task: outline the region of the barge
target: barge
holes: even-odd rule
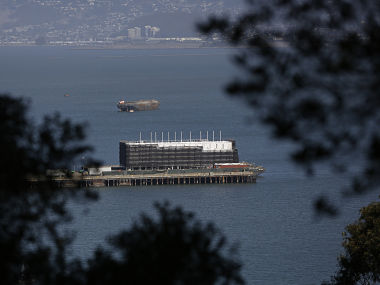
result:
[[[208,132],[206,132],[206,139],[202,139],[201,132],[199,139],[193,140],[190,135],[190,140],[183,140],[181,131],[179,142],[175,132],[174,140],[170,140],[169,132],[167,142],[163,138],[163,131],[161,135],[161,140],[157,139],[157,134],[152,132],[150,141],[143,141],[140,134],[140,141],[120,141],[119,146],[120,165],[83,167],[81,172],[52,170],[44,177],[29,179],[32,184],[48,181],[52,181],[60,187],[94,187],[160,185],[179,184],[214,184],[237,183],[253,183],[266,170],[261,166],[246,162],[239,162],[238,151],[234,140],[222,140],[220,131],[219,140],[215,140],[214,131],[212,135],[212,141],[208,140]]]
[[[159,108],[160,102],[157,100],[151,99],[153,100],[144,100],[130,101],[126,101],[122,100],[117,103],[117,108],[118,106],[119,111],[131,112],[140,111],[146,111],[155,110]]]

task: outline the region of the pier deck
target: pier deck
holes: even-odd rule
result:
[[[61,187],[70,187],[74,186],[87,187],[102,187],[125,186],[135,186],[158,185],[187,184],[214,184],[237,183],[255,183],[257,176],[262,172],[257,170],[231,171],[224,171],[210,170],[206,172],[202,171],[190,171],[174,173],[167,172],[150,173],[126,174],[116,175],[118,174],[91,176],[85,176],[70,178],[54,178],[53,181],[57,183]]]

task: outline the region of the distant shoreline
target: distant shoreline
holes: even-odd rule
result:
[[[46,44],[47,45],[26,44],[8,44],[0,43],[0,48],[3,47],[47,47],[68,48],[80,50],[133,50],[166,49],[233,49],[246,48],[243,46],[233,46],[225,44],[208,45],[203,43],[171,43],[166,42],[162,43],[158,43],[152,44],[140,43],[112,44],[87,45],[73,44],[52,45]],[[276,47],[284,47],[288,46],[288,42],[281,40],[275,40],[277,41],[272,41],[272,45]]]
[[[156,43],[152,44],[148,43],[128,43],[106,44],[102,44],[84,45],[72,43],[59,45],[55,44],[38,45],[30,43],[0,43],[0,47],[65,47],[77,49],[188,49],[211,48],[231,48],[231,46],[225,44],[215,45],[209,45],[202,43],[189,43],[167,42],[163,42],[161,43]]]
[[[86,50],[135,50],[142,49],[146,50],[155,49],[218,49],[235,48],[227,45],[219,46],[211,46],[189,45],[137,45],[130,46],[122,45],[108,45],[106,46],[71,46],[71,48],[75,49]]]

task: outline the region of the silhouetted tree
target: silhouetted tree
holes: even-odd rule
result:
[[[155,206],[158,212],[158,220],[144,214],[134,223],[129,230],[123,232],[111,238],[110,242],[114,251],[107,251],[103,249],[98,249],[94,256],[89,262],[89,269],[87,275],[87,284],[119,284],[123,283],[132,284],[244,284],[243,280],[240,274],[240,264],[234,257],[234,248],[226,248],[226,239],[212,223],[204,224],[197,220],[192,213],[186,212],[179,207],[175,208],[166,203],[161,205],[156,203]]]
[[[376,282],[380,282],[380,202],[374,202],[360,210],[360,217],[358,221],[346,227],[346,232],[343,233],[344,240],[343,247],[345,251],[344,254],[339,257],[339,270],[332,280],[331,284],[349,285],[362,284],[375,284]]]
[[[21,280],[34,280],[39,284],[68,284],[70,267],[66,260],[66,246],[71,242],[71,235],[60,230],[58,226],[70,220],[70,214],[66,211],[65,203],[69,197],[96,197],[89,192],[59,189],[46,175],[48,169],[69,169],[71,163],[81,154],[91,149],[81,143],[84,137],[82,125],[72,124],[69,120],[64,120],[58,115],[46,116],[40,125],[36,126],[28,116],[28,106],[29,102],[22,99],[16,99],[6,95],[0,95],[0,250],[1,254],[0,265],[1,284],[16,284]],[[30,181],[32,177],[44,178],[38,183],[31,185]]]
[[[233,21],[225,17],[213,17],[198,26],[204,34],[218,33],[232,45],[242,46],[235,58],[236,63],[245,71],[245,75],[233,81],[227,88],[230,95],[242,97],[254,110],[254,114],[263,122],[271,127],[276,137],[291,140],[298,148],[292,155],[293,160],[306,168],[308,173],[312,173],[316,163],[327,162],[331,164],[333,171],[350,173],[353,185],[348,193],[355,194],[378,187],[380,176],[380,95],[380,2],[376,0],[363,0],[359,1],[347,0],[340,1],[322,0],[275,0],[261,1],[249,0],[246,12]],[[335,214],[336,210],[326,199],[322,198],[315,202],[316,208],[330,214]]]

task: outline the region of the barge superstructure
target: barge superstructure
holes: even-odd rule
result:
[[[119,157],[120,165],[128,169],[132,170],[167,169],[186,169],[209,168],[216,163],[239,163],[238,151],[233,140],[227,140],[213,141],[201,140],[183,141],[162,141],[158,142],[152,141],[120,141],[119,146]]]

